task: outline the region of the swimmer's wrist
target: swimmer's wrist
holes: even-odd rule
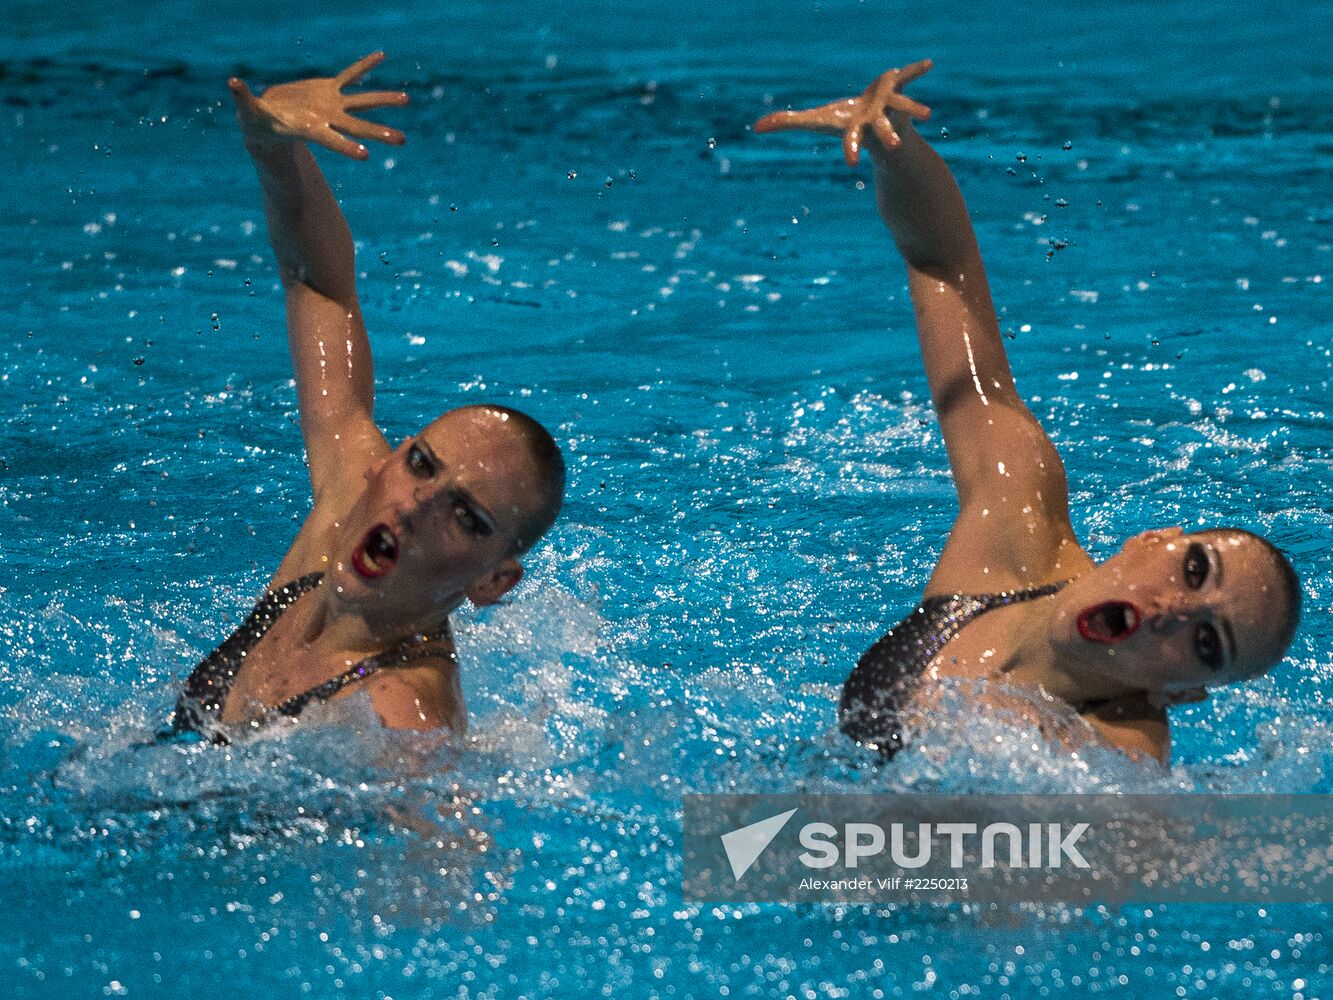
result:
[[[246,149],[253,154],[292,147],[303,140],[298,136],[276,132],[271,130],[259,132],[242,130],[242,139]]]
[[[278,135],[257,137],[247,136],[243,138],[245,149],[260,172],[270,172],[283,173],[294,164],[296,150],[305,144],[299,137]]]

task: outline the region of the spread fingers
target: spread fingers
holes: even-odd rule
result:
[[[355,111],[388,106],[401,106],[409,103],[409,97],[407,93],[400,91],[369,91],[344,96],[343,105],[346,110]]]
[[[330,150],[357,160],[366,160],[369,155],[365,147],[341,134],[330,126],[325,126],[308,135],[310,139]]]
[[[358,60],[340,72],[334,79],[339,88],[355,85],[368,71],[384,60],[386,54],[382,51],[376,51]]]
[[[401,131],[376,123],[356,118],[346,115],[341,115],[333,123],[334,127],[341,133],[361,139],[379,141],[394,145],[402,145],[405,141],[405,137]]]
[[[900,85],[908,83],[922,76],[932,68],[934,62],[930,59],[923,59],[910,64],[897,71],[897,79]]]

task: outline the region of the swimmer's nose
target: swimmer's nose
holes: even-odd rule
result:
[[[1192,617],[1190,613],[1183,609],[1168,606],[1158,609],[1148,616],[1149,627],[1155,634],[1166,635],[1172,634],[1182,627],[1190,623]]]

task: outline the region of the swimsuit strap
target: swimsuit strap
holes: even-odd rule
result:
[[[200,663],[186,680],[173,721],[173,730],[197,729],[200,716],[218,718],[236,675],[248,654],[286,611],[301,597],[319,586],[324,573],[314,571],[267,592],[259,599],[245,621],[222,643]]]
[[[977,614],[1000,607],[1036,599],[1055,594],[1071,581],[1066,580],[1031,588],[983,595],[956,595],[968,597],[979,604]]]
[[[457,664],[456,654],[452,648],[432,648],[430,644],[453,639],[447,621],[443,627],[433,632],[416,635],[405,640],[393,649],[366,657],[346,671],[300,694],[291,697],[273,707],[269,712],[295,718],[313,701],[326,701],[351,684],[366,678],[382,669],[391,669],[409,666],[418,661],[443,656]]]
[[[1031,588],[986,594],[956,594],[938,595],[924,600],[919,608],[932,633],[930,645],[934,648],[929,656],[921,658],[921,670],[950,641],[960,633],[965,626],[985,613],[995,609],[1052,595],[1064,587],[1070,581],[1059,581],[1054,583]]]
[[[875,743],[886,758],[904,746],[904,728],[901,718],[911,697],[911,689],[937,654],[971,622],[991,610],[1052,595],[1066,585],[1067,580],[1036,587],[988,594],[937,594],[923,599],[914,611],[867,650],[844,683],[839,708],[840,728],[857,741]]]

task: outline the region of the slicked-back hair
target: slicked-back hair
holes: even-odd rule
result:
[[[1240,535],[1257,542],[1270,557],[1277,568],[1279,577],[1284,618],[1283,627],[1280,633],[1281,647],[1280,659],[1292,642],[1298,628],[1303,600],[1303,592],[1298,574],[1284,553],[1265,537],[1247,529],[1231,526],[1222,526],[1207,529],[1197,533],[1208,535]]]
[[[540,494],[534,512],[518,526],[510,555],[519,556],[531,549],[554,524],[562,506],[566,481],[566,467],[561,450],[552,436],[542,424],[524,412],[499,404],[473,404],[458,409],[480,409],[503,415],[525,444],[536,471]]]

